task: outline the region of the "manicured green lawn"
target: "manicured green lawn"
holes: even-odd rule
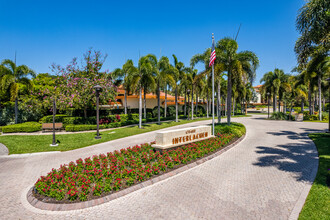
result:
[[[66,134],[56,135],[56,139],[60,142],[58,147],[53,147],[49,146],[52,142],[52,135],[16,135],[0,136],[0,142],[7,146],[9,150],[9,154],[17,154],[38,152],[55,151],[66,151],[80,148],[125,137],[152,131],[169,127],[188,123],[197,121],[206,120],[210,120],[210,118],[202,118],[188,121],[186,120],[182,120],[178,122],[164,122],[160,125],[154,124],[149,124],[143,125],[144,129],[139,129],[137,126],[121,128],[112,130],[104,131],[100,131],[102,139],[97,140],[94,138],[97,132],[92,132],[72,134]]]
[[[299,219],[304,219],[308,220],[315,219],[329,219],[330,215],[330,190],[326,183],[327,173],[330,168],[330,135],[325,133],[315,133],[308,135],[314,142],[318,150],[319,158],[319,166],[316,178],[312,186],[303,208],[300,214]]]
[[[329,121],[325,121],[315,120],[312,121],[308,120],[304,120],[304,122],[318,122],[325,123],[329,123]]]

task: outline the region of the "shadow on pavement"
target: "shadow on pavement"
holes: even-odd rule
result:
[[[278,145],[275,147],[258,146],[256,152],[259,154],[264,155],[259,157],[257,162],[253,164],[257,166],[264,167],[274,166],[280,170],[293,173],[295,178],[299,181],[305,181],[312,182],[310,175],[311,171],[318,162],[317,153],[316,148],[312,147],[311,142],[307,143],[294,143],[286,145]]]

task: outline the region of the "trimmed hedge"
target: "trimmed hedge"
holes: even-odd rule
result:
[[[8,133],[25,132],[33,132],[40,131],[41,129],[41,124],[37,122],[27,122],[25,123],[10,125],[2,127],[3,134],[4,133]]]

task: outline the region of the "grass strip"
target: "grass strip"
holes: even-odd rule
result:
[[[322,133],[313,133],[308,135],[314,142],[317,148],[319,156],[319,165],[317,175],[313,184],[310,191],[299,217],[300,220],[323,219],[329,219],[330,213],[330,190],[328,185],[327,187],[327,177],[330,167],[330,134]]]
[[[147,124],[143,125],[144,129],[140,129],[136,126],[122,128],[106,131],[100,131],[102,138],[98,140],[94,138],[97,132],[92,132],[72,134],[66,134],[56,135],[56,138],[59,143],[59,147],[53,147],[49,146],[52,142],[52,135],[16,135],[0,136],[0,143],[3,143],[9,150],[9,154],[14,154],[33,153],[37,152],[60,151],[67,151],[89,146],[96,144],[130,136],[143,133],[170,127],[189,123],[199,121],[206,120],[210,120],[210,118],[200,118],[202,119],[186,120],[182,120],[178,122],[164,122],[159,125],[157,124]]]

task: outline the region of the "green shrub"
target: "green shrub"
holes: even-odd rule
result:
[[[246,133],[246,129],[244,125],[240,123],[232,122],[231,123],[228,127],[227,123],[216,124],[215,127],[215,134],[219,134],[218,133],[222,134],[226,134],[233,133],[236,137],[240,137]]]
[[[10,125],[2,127],[3,134],[4,133],[8,133],[25,132],[31,132],[40,131],[41,129],[41,124],[37,122],[25,122],[25,123]]]
[[[39,121],[41,123],[52,123],[53,121],[53,115],[50,115],[42,117]],[[63,122],[64,118],[68,117],[70,116],[65,115],[57,114],[59,115],[55,115],[55,122],[59,123],[60,122],[64,123]]]
[[[281,112],[276,112],[272,113],[272,114],[270,118],[272,120],[287,120],[287,115]]]

